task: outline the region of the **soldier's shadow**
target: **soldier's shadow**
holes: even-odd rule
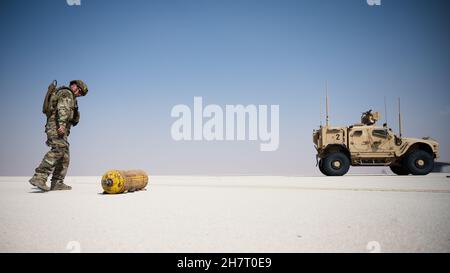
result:
[[[34,190],[33,190],[28,193],[32,193],[35,194],[38,193],[47,193],[47,192],[40,190],[36,190],[38,189]]]
[[[48,193],[45,191],[43,191],[36,187],[33,187],[29,193]]]

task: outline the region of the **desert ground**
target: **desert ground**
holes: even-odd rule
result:
[[[450,252],[450,174],[436,173],[424,177],[384,175],[351,175],[340,177],[225,176],[220,177],[200,176],[151,176],[146,191],[115,195],[103,195],[99,177],[68,177],[65,182],[73,186],[73,191],[42,193],[28,183],[28,177],[0,177],[0,252],[245,252]]]

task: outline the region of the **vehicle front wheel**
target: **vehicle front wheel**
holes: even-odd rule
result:
[[[390,166],[389,166],[392,172],[397,175],[402,176],[409,175],[410,173],[408,169],[401,165],[392,165]]]
[[[321,160],[323,161],[322,165],[323,173],[328,176],[341,176],[345,175],[348,171],[350,166],[350,161],[349,159],[344,153],[340,152],[335,152],[328,155],[323,159]]]
[[[327,175],[324,170],[323,167],[323,159],[320,159],[318,165],[319,169],[322,174]]]
[[[416,150],[412,152],[405,158],[405,166],[411,174],[416,175],[426,175],[430,173],[433,169],[434,167],[434,160],[432,156],[428,153],[422,150]]]

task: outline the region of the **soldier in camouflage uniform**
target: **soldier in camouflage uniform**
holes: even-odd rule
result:
[[[33,185],[44,191],[55,190],[71,190],[71,187],[63,183],[69,164],[70,159],[68,137],[70,133],[70,128],[78,123],[79,119],[79,115],[77,103],[77,97],[84,96],[88,93],[88,87],[82,80],[75,80],[70,82],[69,88],[64,86],[57,89],[50,99],[50,104],[52,105],[52,109],[47,118],[45,129],[47,136],[46,144],[51,148],[49,152],[47,152],[39,166],[35,170],[35,175],[28,181]],[[51,183],[50,189],[46,183],[50,174],[52,174]]]

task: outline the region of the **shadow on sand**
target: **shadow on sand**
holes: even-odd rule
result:
[[[450,166],[450,163],[444,162],[435,162],[434,168],[432,172],[435,173],[440,173],[444,171],[444,167]]]

